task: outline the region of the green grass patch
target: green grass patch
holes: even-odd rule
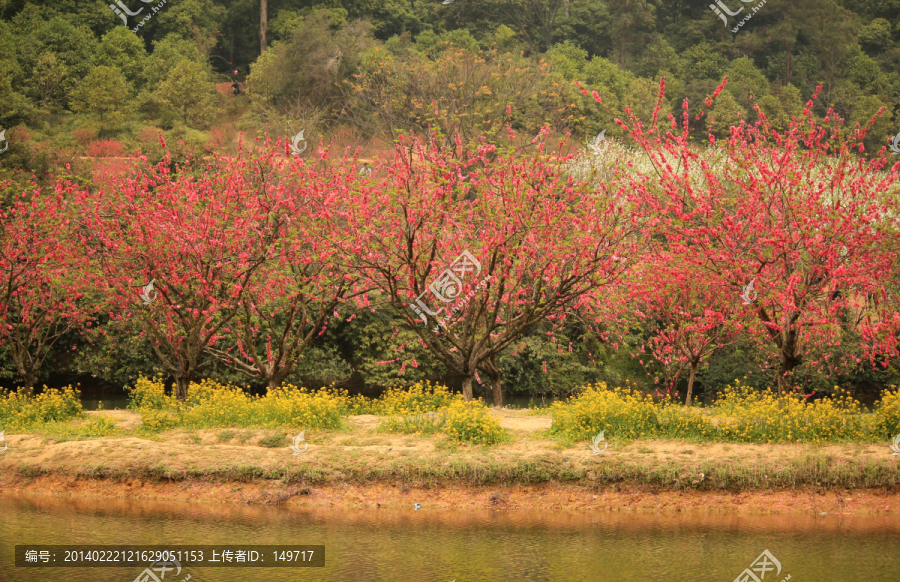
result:
[[[259,440],[259,446],[270,448],[279,448],[288,446],[288,438],[285,433],[277,433],[265,436]]]
[[[218,432],[216,436],[219,443],[220,442],[225,442],[229,441],[233,439],[235,435],[235,430],[224,430]]]
[[[411,416],[393,416],[382,419],[379,423],[378,428],[378,432],[427,435],[433,435],[441,432],[446,424],[446,415],[438,413],[428,413],[424,414]]]

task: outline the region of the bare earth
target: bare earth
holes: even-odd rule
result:
[[[0,456],[0,495],[48,495],[307,507],[408,508],[417,502],[429,509],[551,509],[613,511],[644,511],[779,514],[805,513],[825,517],[859,514],[896,515],[900,510],[900,492],[814,488],[807,490],[769,490],[737,493],[705,490],[661,491],[614,484],[599,488],[573,482],[507,486],[462,486],[454,483],[421,485],[411,478],[408,482],[348,483],[336,472],[327,484],[289,485],[279,480],[256,479],[251,482],[212,483],[198,480],[151,482],[134,479],[122,481],[69,477],[92,466],[123,470],[143,466],[164,466],[172,474],[246,466],[275,470],[289,465],[330,468],[355,462],[378,467],[407,458],[433,464],[474,463],[500,457],[538,462],[549,456],[583,469],[617,456],[652,462],[690,458],[699,467],[707,459],[745,460],[759,458],[790,460],[814,450],[838,460],[858,458],[862,455],[891,455],[887,446],[854,444],[824,446],[786,445],[695,444],[663,441],[638,441],[620,446],[613,443],[602,458],[593,455],[584,442],[567,449],[539,434],[550,427],[550,416],[535,416],[520,410],[491,410],[513,437],[512,441],[489,449],[463,446],[448,453],[442,437],[376,433],[378,417],[369,415],[349,417],[350,431],[306,431],[307,449],[302,455],[292,455],[288,447],[267,448],[259,441],[280,431],[247,429],[175,430],[150,439],[132,436],[56,442],[40,435],[6,434],[8,450]],[[118,427],[129,430],[141,425],[140,416],[129,411],[88,412],[113,417]],[[21,466],[49,468],[54,472],[33,478],[21,475]]]

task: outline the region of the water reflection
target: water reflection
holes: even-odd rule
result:
[[[277,581],[511,581],[686,582],[713,581],[730,582],[767,548],[783,564],[779,581],[787,574],[797,581],[897,581],[900,564],[900,517],[864,517],[826,518],[771,516],[749,517],[639,513],[511,512],[483,511],[343,511],[126,501],[22,497],[0,499],[2,530],[0,549],[0,579],[12,582],[64,581],[133,582],[142,567],[29,570],[12,566],[14,544],[325,544],[327,565],[321,569],[213,568],[186,567],[179,580],[189,573],[192,582]]]
[[[111,397],[97,398],[88,398],[82,397],[80,400],[83,410],[90,411],[98,410],[99,404],[102,402],[104,410],[112,410],[116,409],[125,410],[128,404],[128,396],[109,396]]]

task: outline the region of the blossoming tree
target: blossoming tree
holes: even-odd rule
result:
[[[144,167],[116,191],[108,189],[84,195],[86,225],[91,229],[111,318],[137,318],[150,338],[156,354],[165,369],[175,378],[177,399],[186,400],[189,384],[196,374],[204,352],[221,338],[224,328],[241,307],[247,289],[259,283],[258,273],[274,256],[275,242],[288,235],[294,208],[275,178],[280,162],[273,149],[262,154],[228,159],[216,157],[209,163],[169,169],[167,160],[154,167]]]
[[[285,169],[288,175],[282,177],[283,196],[290,199],[291,224],[286,236],[277,241],[272,248],[271,259],[261,266],[251,284],[245,287],[235,320],[223,330],[223,339],[207,350],[230,367],[250,377],[264,381],[270,389],[277,387],[292,373],[298,360],[314,339],[324,331],[339,304],[366,291],[358,287],[356,276],[341,267],[344,263],[335,257],[335,250],[324,243],[330,233],[322,231],[333,223],[318,219],[322,192],[339,191],[345,187],[345,180],[359,180],[359,174],[346,157],[340,163],[312,169],[296,158]]]
[[[658,249],[646,254],[625,282],[626,298],[634,318],[631,324],[649,335],[649,341],[639,347],[643,353],[648,353],[663,367],[671,389],[684,369],[689,373],[685,404],[690,406],[697,372],[701,365],[717,350],[731,343],[742,328],[740,303],[728,285],[693,265],[684,258],[667,251]]]
[[[752,282],[759,297],[752,302],[755,324],[750,330],[777,349],[779,356],[777,376],[779,394],[790,388],[793,370],[807,361],[812,349],[836,342],[844,314],[855,308],[853,302],[879,288],[879,273],[891,265],[891,256],[883,247],[885,206],[883,195],[897,176],[883,173],[884,159],[868,160],[852,153],[859,150],[866,129],[844,132],[837,121],[830,126],[819,124],[811,114],[812,99],[799,119],[794,120],[784,133],[771,128],[762,113],[760,123],[731,128],[730,138],[721,145],[710,135],[710,148],[704,152],[689,143],[687,102],[680,132],[675,118],[670,116],[671,132],[654,127],[645,133],[638,124],[629,128],[634,139],[649,153],[660,179],[647,203],[654,206],[660,232],[668,239],[671,249],[730,286],[737,296]]]
[[[433,144],[416,144],[418,164],[398,155],[383,182],[342,195],[354,197],[335,218],[346,228],[335,242],[364,281],[381,291],[395,309],[402,313],[434,356],[462,378],[465,398],[473,398],[472,381],[481,370],[490,378],[495,406],[502,406],[502,387],[497,355],[541,319],[564,317],[588,291],[607,285],[622,273],[637,221],[627,202],[632,198],[626,186],[593,190],[560,175],[559,160],[540,154],[529,160],[507,157],[484,145],[471,159],[455,160]]]
[[[15,194],[12,203],[0,209],[0,342],[7,345],[17,372],[24,383],[23,394],[31,395],[41,367],[55,345],[65,334],[82,326],[90,319],[91,309],[86,299],[88,284],[87,256],[71,226],[71,206],[67,200],[66,191],[70,188],[60,183],[52,194],[37,188]]]

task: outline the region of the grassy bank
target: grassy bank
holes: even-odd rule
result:
[[[82,412],[75,391],[48,392],[28,401],[7,394],[0,411],[7,433],[8,451],[0,457],[0,471],[20,485],[45,476],[116,481],[232,483],[276,481],[283,486],[395,484],[414,487],[574,484],[592,491],[632,486],[652,491],[732,491],[827,488],[900,490],[900,457],[892,455],[887,437],[900,408],[897,393],[888,393],[873,414],[861,414],[858,404],[846,397],[809,403],[795,397],[776,399],[770,394],[753,394],[739,386],[728,389],[713,408],[687,408],[655,401],[628,390],[590,387],[573,400],[541,410],[495,410],[477,402],[467,403],[444,387],[423,385],[390,391],[379,399],[351,398],[335,389],[312,392],[289,387],[252,398],[235,388],[204,382],[193,386],[189,400],[183,404],[166,395],[160,380],[143,379],[132,392],[131,411]],[[599,431],[604,431],[603,454],[592,454],[587,442]],[[289,447],[302,431],[304,452],[295,455]]]
[[[300,456],[292,453],[290,435],[279,429],[173,429],[150,436],[143,434],[138,414],[122,411],[87,413],[88,419],[69,421],[74,431],[101,418],[116,427],[119,435],[57,441],[49,435],[17,434],[8,436],[9,449],[0,459],[0,468],[21,483],[46,475],[114,481],[236,483],[275,481],[284,486],[317,486],[333,484],[392,484],[413,487],[527,485],[549,483],[573,483],[592,490],[640,487],[652,491],[726,491],[771,490],[803,487],[898,490],[900,467],[886,444],[849,443],[838,445],[786,444],[706,444],[654,439],[610,440],[604,455],[593,455],[584,443],[567,444],[549,436],[550,416],[535,416],[523,411],[489,411],[508,437],[504,443],[492,446],[457,443],[443,435],[406,435],[378,430],[384,418],[371,415],[350,416],[342,429],[313,429],[304,432],[308,448]]]

